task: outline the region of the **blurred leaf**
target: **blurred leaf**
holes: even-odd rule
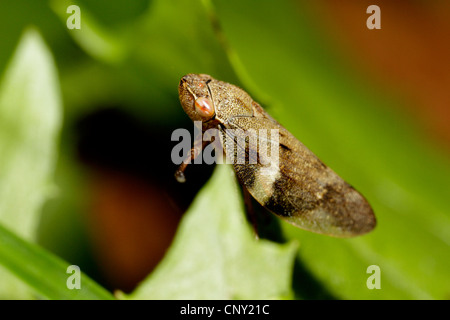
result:
[[[37,28],[42,36],[48,41],[47,45],[52,48],[53,53],[62,49],[66,49],[68,42],[64,40],[64,30],[58,26],[58,20],[48,6],[47,1],[16,0],[12,2],[4,1],[0,1],[0,10],[2,17],[0,20],[0,30],[5,30],[1,35],[0,66],[0,70],[4,70],[17,45],[18,41],[22,35],[24,30],[31,25]],[[69,60],[67,54],[65,54],[65,61]]]
[[[115,298],[109,292],[97,284],[84,274],[80,273],[80,289],[68,289],[66,282],[72,273],[67,273],[68,263],[40,247],[31,243],[21,239],[0,225],[0,264],[8,269],[22,280],[29,286],[35,289],[39,296],[49,299],[74,299],[78,300],[87,299],[91,300],[96,299],[107,300]],[[5,298],[11,299],[11,295],[5,295]]]
[[[87,9],[78,7],[80,10],[80,29],[69,29],[69,32],[83,49],[94,57],[107,62],[117,62],[122,60],[125,55],[124,48],[126,47],[121,43],[120,38],[111,34],[100,25],[92,18]],[[65,23],[70,16],[77,13],[67,12],[69,6],[75,4],[72,2],[51,1],[51,5],[54,11],[61,19]]]
[[[119,28],[128,23],[133,23],[141,15],[145,12],[153,0],[137,0],[130,2],[125,6],[123,5],[123,1],[97,0],[95,2],[88,0],[77,0],[76,3],[82,8],[86,8],[100,20],[102,24]]]
[[[229,167],[224,165],[218,165],[212,178],[202,190],[183,219],[173,243],[165,258],[157,268],[129,297],[133,299],[257,299],[288,298],[291,294],[291,272],[294,256],[297,246],[293,243],[286,245],[279,245],[264,240],[256,241],[245,219],[245,215],[235,179]]]
[[[181,77],[188,73],[201,73],[220,74],[224,78],[233,82],[237,80],[225,54],[208,22],[208,14],[200,0],[155,0],[150,3],[149,8],[131,22],[121,24],[120,28],[102,24],[99,11],[89,13],[89,8],[81,7],[82,25],[80,30],[67,30],[67,32],[84,51],[98,61],[88,61],[74,68],[62,78],[64,92],[68,94],[67,101],[70,117],[72,111],[85,110],[90,106],[106,105],[125,106],[128,112],[136,112],[140,116],[145,115],[149,121],[172,123],[185,119],[178,101],[176,88]],[[112,53],[104,46],[101,54],[89,47],[87,39],[82,33],[92,31],[103,41],[116,45],[121,54],[119,59],[109,59],[108,55]],[[54,0],[52,7],[65,25],[68,16],[65,12],[66,5]],[[94,41],[94,46],[103,43]]]
[[[313,11],[309,2],[274,1],[260,0],[257,6],[248,1],[218,1],[214,1],[224,35],[241,63],[233,66],[246,70],[237,70],[237,74],[248,74],[259,89],[254,98],[258,100],[258,92],[262,91],[271,97],[270,112],[283,124],[332,168],[364,194],[374,207],[378,222],[377,230],[366,236],[354,239],[336,239],[305,232],[283,222],[282,226],[288,239],[301,239],[302,246],[299,257],[308,270],[336,297],[348,299],[399,299],[448,298],[450,285],[450,214],[449,162],[426,144],[403,115],[394,112],[398,100],[381,93],[379,88],[374,88],[368,77],[351,68],[351,62],[337,59],[339,52],[332,46],[333,40],[319,42],[326,37],[321,32],[320,21],[312,21]],[[381,267],[381,290],[370,290],[366,287],[367,267],[373,263]]]
[[[61,104],[56,73],[51,56],[37,32],[29,29],[24,35],[12,60],[3,78],[0,95],[0,222],[27,240],[35,239],[41,205],[51,192],[51,184],[50,179],[54,166],[56,158],[55,148],[61,124]],[[10,298],[23,298],[27,290],[20,285],[2,269],[0,276],[1,280],[0,295]]]

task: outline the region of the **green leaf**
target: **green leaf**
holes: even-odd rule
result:
[[[302,244],[298,258],[312,276],[335,297],[349,299],[399,299],[448,298],[450,283],[450,210],[448,182],[450,178],[449,162],[427,145],[407,116],[394,112],[400,103],[411,103],[388,95],[383,88],[375,88],[366,74],[350,68],[351,62],[338,59],[343,54],[333,47],[334,42],[322,33],[321,21],[312,20],[314,10],[310,2],[270,1],[259,1],[257,7],[249,1],[214,1],[224,37],[241,63],[233,65],[246,84],[249,77],[252,81],[247,87],[256,84],[258,88],[253,96],[258,101],[260,90],[270,97],[269,112],[334,170],[365,195],[374,208],[378,221],[375,231],[363,237],[352,239],[336,239],[308,233],[282,222],[285,236],[289,239],[300,239]],[[366,285],[367,267],[373,264],[381,267],[381,290],[369,290]]]
[[[33,238],[39,216],[36,212],[50,192],[50,177],[56,161],[56,145],[61,125],[61,104],[56,71],[50,54],[36,31],[30,29],[24,35],[15,54],[13,59],[4,75],[0,92],[0,170],[1,174],[0,187],[0,221],[25,238]]]
[[[69,290],[65,282],[71,275],[66,273],[68,264],[42,248],[31,243],[35,238],[40,216],[39,212],[43,203],[51,193],[51,177],[55,166],[56,156],[56,146],[61,125],[61,105],[57,75],[51,56],[38,33],[30,28],[25,34],[4,76],[0,92],[0,184],[0,268],[0,297],[7,299],[20,299],[32,297],[30,287],[41,297],[52,299],[113,299],[112,295],[81,273],[81,289]]]
[[[51,194],[51,185],[50,178],[54,168],[56,157],[56,145],[61,123],[61,104],[56,72],[51,56],[37,32],[29,29],[24,35],[13,58],[4,74],[0,94],[0,222],[24,238],[30,240],[35,239],[38,222],[40,216],[38,212],[43,202]],[[2,282],[0,289],[0,296],[8,298],[22,298],[28,295],[28,290],[18,283],[2,269],[0,275]]]
[[[294,243],[280,245],[264,240],[256,241],[246,220],[237,184],[229,167],[225,165],[218,165],[213,176],[199,194],[181,222],[174,242],[166,256],[157,269],[128,297],[134,299],[258,299],[287,298],[291,296],[291,276],[294,256],[298,245]]]
[[[109,292],[82,273],[79,274],[80,284],[80,289],[68,289],[67,282],[74,272],[67,272],[69,264],[42,248],[29,242],[25,241],[0,225],[0,263],[25,282],[29,286],[35,289],[41,297],[51,299],[74,299],[79,300],[83,299],[90,300],[97,299],[106,300],[115,298]]]

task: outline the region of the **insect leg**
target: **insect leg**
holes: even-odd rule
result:
[[[202,150],[211,142],[209,141],[202,141],[202,139],[195,139],[193,148],[191,149],[189,154],[188,155],[183,161],[183,162],[176,171],[175,173],[175,177],[179,183],[184,183],[186,180],[184,173],[187,167],[197,156],[201,154]]]

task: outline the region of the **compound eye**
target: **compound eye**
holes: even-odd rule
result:
[[[199,115],[206,120],[210,119],[211,118],[215,115],[215,111],[211,100],[205,97],[200,97],[195,100],[195,109],[198,114]]]

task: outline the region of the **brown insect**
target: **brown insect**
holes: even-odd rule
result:
[[[193,121],[201,121],[203,132],[212,128],[218,129],[222,136],[223,141],[240,141],[235,149],[224,151],[236,155],[241,149],[250,159],[255,154],[258,161],[233,164],[239,182],[262,206],[288,222],[302,229],[337,237],[348,237],[360,235],[370,231],[376,226],[376,220],[372,209],[364,197],[328,167],[287,130],[276,121],[242,89],[231,84],[217,80],[206,74],[188,74],[181,79],[179,86],[179,97],[183,109]],[[278,143],[278,163],[263,161],[259,151],[246,141],[254,137],[258,140],[257,147]],[[178,180],[183,181],[187,163],[198,155],[205,147],[204,143],[195,145],[187,159],[180,167],[176,173]],[[263,130],[276,132],[277,136],[262,136],[257,134]],[[237,139],[244,135],[243,139]]]

